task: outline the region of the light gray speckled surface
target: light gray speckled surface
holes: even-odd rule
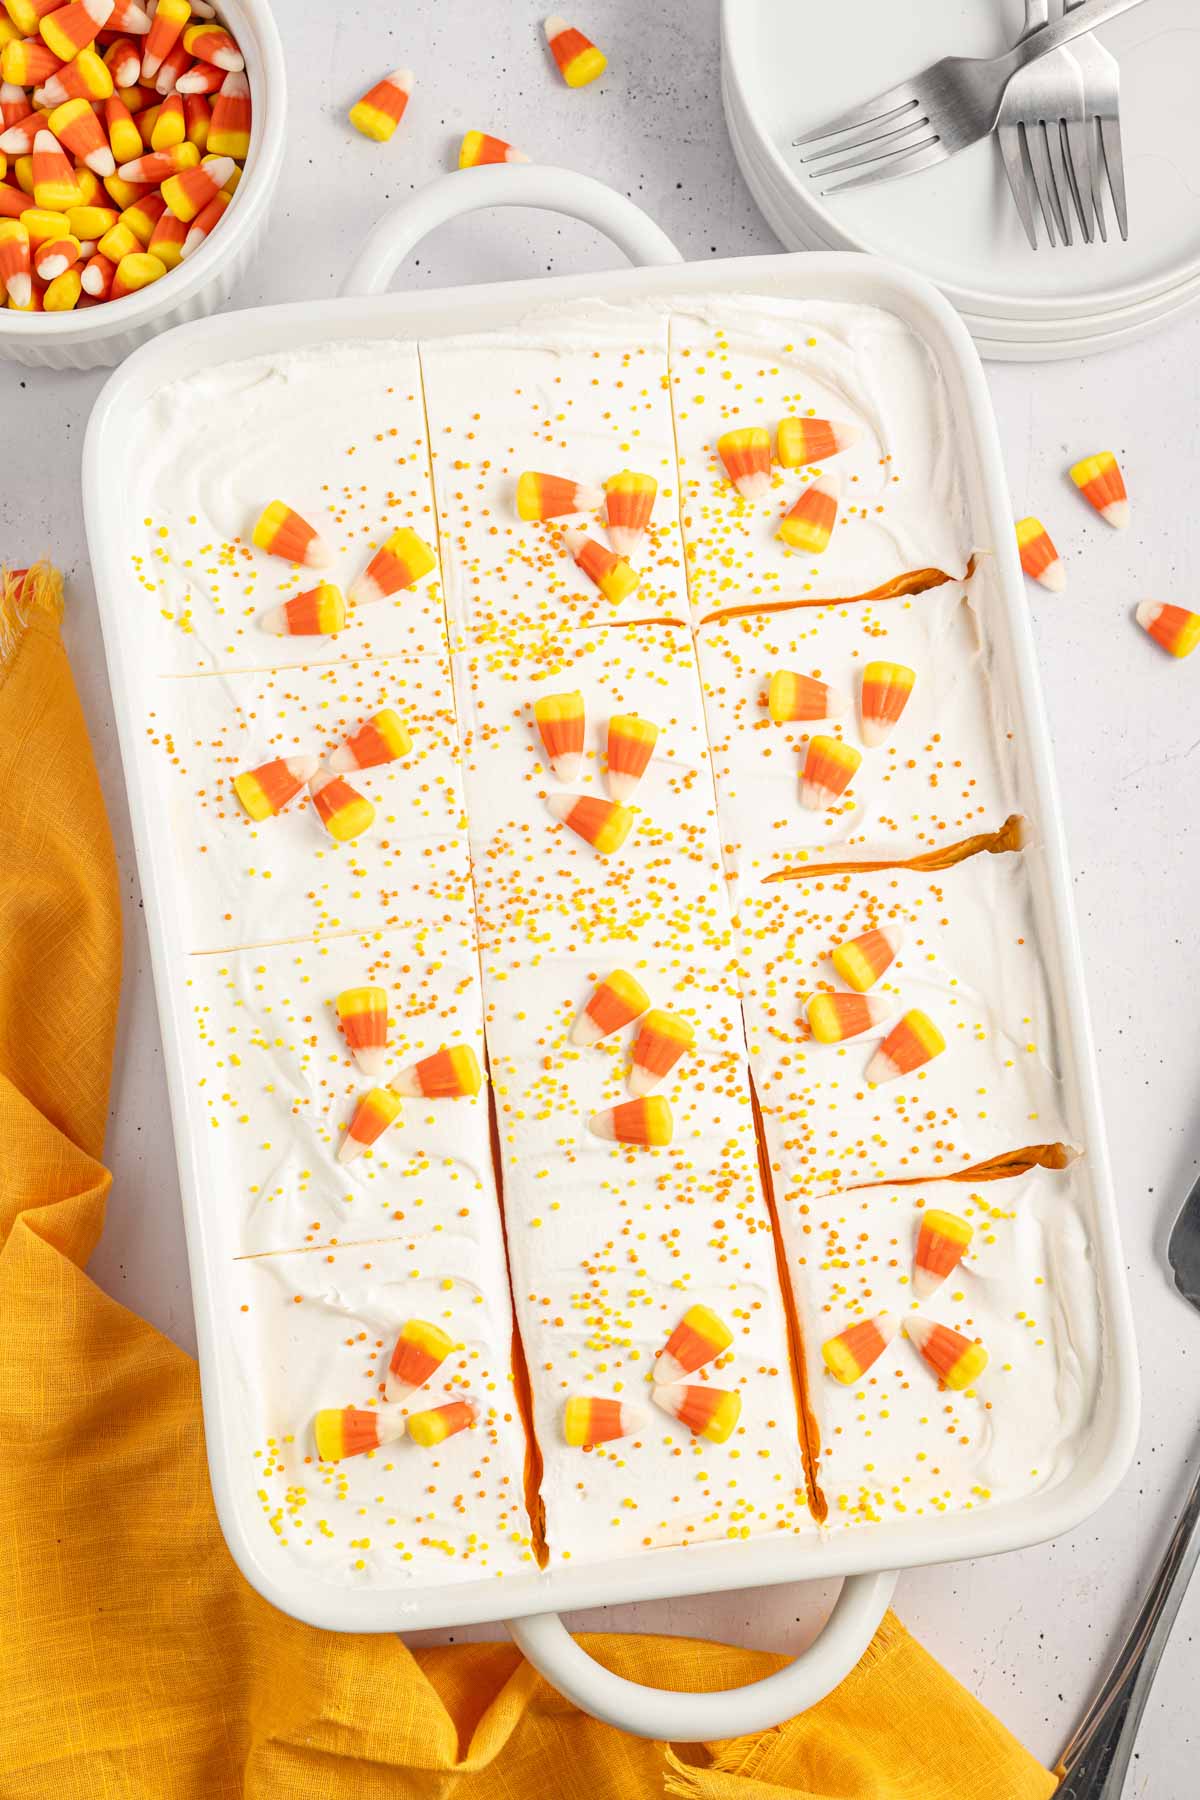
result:
[[[1145,1418],[1138,1460],[1120,1492],[1091,1523],[1057,1544],[998,1560],[923,1571],[902,1578],[897,1609],[925,1643],[1036,1752],[1051,1761],[1069,1732],[1177,1504],[1200,1413],[1200,1323],[1172,1294],[1160,1269],[1166,1230],[1200,1162],[1200,959],[1194,949],[1200,830],[1194,779],[1200,756],[1200,668],[1165,659],[1129,623],[1131,605],[1146,594],[1195,605],[1200,526],[1195,500],[1195,421],[1200,411],[1200,317],[1100,360],[989,370],[1016,512],[1039,511],[1069,561],[1070,589],[1062,598],[1031,592],[1064,803],[1144,1366]],[[292,147],[265,252],[238,304],[333,295],[359,241],[382,210],[449,165],[456,136],[472,125],[512,137],[540,161],[564,163],[607,180],[647,208],[691,260],[761,253],[778,248],[742,186],[720,115],[716,0],[662,0],[653,10],[594,0],[578,15],[614,63],[601,88],[572,94],[547,75],[534,5],[414,0],[403,10],[278,0],[292,80]],[[109,1152],[115,1178],[108,1228],[92,1270],[105,1287],[190,1348],[192,1324],[158,1037],[112,717],[89,578],[78,491],[78,464],[87,412],[104,379],[0,368],[0,411],[10,452],[0,493],[0,544],[17,561],[49,549],[73,571],[68,639],[109,800],[127,899],[127,970]],[[615,254],[580,224],[509,211],[443,227],[400,274],[401,286],[420,287],[611,266]],[[800,1647],[829,1601],[822,1588],[781,1589],[597,1613],[588,1625],[712,1635],[780,1649]],[[1175,1800],[1194,1794],[1197,1591],[1185,1605],[1145,1722],[1130,1795]],[[381,150],[343,128],[342,111],[376,74],[401,62],[416,69],[417,91],[400,135]],[[1120,537],[1089,516],[1064,479],[1071,459],[1106,446],[1122,457],[1133,498],[1135,527]]]

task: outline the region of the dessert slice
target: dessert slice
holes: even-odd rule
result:
[[[698,618],[741,603],[807,602],[917,589],[965,574],[972,546],[945,386],[928,348],[898,317],[876,308],[832,303],[804,305],[750,295],[677,303],[670,324],[670,383],[678,447],[680,504],[693,609]],[[825,516],[819,533],[778,535],[781,520],[823,476],[837,477],[836,530],[827,539]],[[721,443],[760,441],[765,432],[772,455],[755,480],[735,488]],[[807,420],[815,427],[810,445],[795,424]]]

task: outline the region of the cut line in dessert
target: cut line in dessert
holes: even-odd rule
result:
[[[977,568],[977,557],[972,555],[963,574],[959,576],[933,567],[906,572],[871,590],[849,595],[748,602],[714,609],[697,620],[698,627],[744,617],[784,613],[811,608],[858,604],[916,595],[947,584],[967,584]]]
[[[974,835],[942,849],[905,860],[858,860],[833,861],[778,870],[762,878],[763,886],[846,873],[885,872],[892,869],[905,869],[921,872],[936,872],[950,868],[978,855],[1022,851],[1028,841],[1028,821],[1021,814],[1012,814],[998,830]]]

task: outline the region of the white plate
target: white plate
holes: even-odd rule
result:
[[[1156,325],[1165,324],[1195,306],[1200,297],[1200,275],[1130,306],[1119,306],[1081,318],[1047,319],[1037,323],[963,312],[964,320],[983,355],[995,360],[1046,360],[1093,353],[1128,343]],[[727,129],[743,174],[763,215],[789,247],[804,250],[827,250],[830,246],[808,222],[791,215],[792,199],[775,172],[744,135],[746,127],[735,97],[723,82]]]
[[[738,123],[735,149],[754,192],[769,174],[776,204],[768,216],[787,241],[868,250],[895,258],[934,280],[961,311],[989,324],[988,337],[1005,337],[1000,320],[1026,325],[1036,340],[1046,322],[1073,320],[1103,331],[1102,315],[1183,290],[1200,272],[1200,208],[1196,203],[1195,95],[1200,89],[1200,21],[1194,0],[1155,0],[1106,27],[1103,40],[1121,60],[1123,128],[1131,226],[1130,241],[1064,249],[1033,251],[1024,239],[993,144],[984,143],[920,175],[824,201],[801,171],[790,141],[799,132],[949,52],[994,55],[1019,35],[1020,0],[954,0],[937,8],[898,10],[887,0],[857,0],[855,7],[814,12],[780,0],[728,0],[722,12],[728,114]]]

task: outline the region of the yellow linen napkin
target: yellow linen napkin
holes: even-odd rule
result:
[[[45,568],[5,580],[0,601],[0,1468],[0,1792],[6,1800],[611,1800],[670,1794],[698,1800],[1045,1800],[1056,1781],[889,1616],[857,1670],[818,1708],[759,1737],[681,1752],[628,1737],[579,1713],[540,1680],[507,1642],[409,1652],[395,1637],[323,1634],[274,1611],[238,1574],[217,1528],[205,1466],[196,1365],[177,1348],[98,1289],[83,1271],[101,1229],[110,1178],[101,1161],[120,972],[119,912],[113,851],[89,746],[58,629],[62,584]],[[583,1640],[605,1665],[632,1678],[683,1690],[736,1686],[781,1666],[779,1657],[682,1639],[618,1636]]]

